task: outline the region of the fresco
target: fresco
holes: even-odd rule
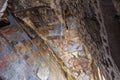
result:
[[[105,28],[107,23],[104,23],[104,18],[102,14],[104,12],[104,8],[102,11],[101,9],[104,5],[103,6],[104,1],[100,2],[97,0],[1,0],[0,5],[0,80],[114,80],[112,79],[118,80],[119,76],[119,72],[111,57]],[[9,23],[10,20],[10,25]]]
[[[12,18],[11,24],[0,29],[0,55],[0,76],[2,80],[76,80],[90,80],[92,72],[91,71],[91,58],[84,44],[80,38],[77,36],[79,36],[77,32],[77,27],[72,17],[69,17],[68,20],[69,26],[70,26],[68,30],[64,27],[66,26],[62,24],[59,23],[61,22],[56,23],[54,28],[52,29],[47,28],[46,31],[48,33],[38,33],[40,34],[48,41],[46,42],[34,31],[29,27],[23,26],[17,23],[15,19],[14,19],[11,15],[7,18],[11,20]],[[24,30],[27,29],[27,31]],[[51,51],[52,49],[52,53]]]

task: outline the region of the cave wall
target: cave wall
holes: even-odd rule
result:
[[[70,8],[68,9],[70,10],[72,15],[75,15],[75,17],[78,21],[78,25],[80,22],[80,26],[78,27],[80,35],[82,38],[84,42],[85,43],[92,54],[93,58],[97,61],[97,64],[101,67],[101,71],[102,69],[104,74],[105,73],[107,78],[107,76],[109,77],[108,80],[118,80],[119,78],[119,71],[111,56],[110,49],[108,44],[108,40],[106,30],[105,28],[106,24],[105,26],[106,21],[104,21],[104,17],[102,12],[101,11],[101,7],[99,3],[101,3],[97,0],[86,0],[82,1],[82,0],[80,1],[72,1],[68,1],[68,3]],[[103,6],[102,8],[104,8]]]
[[[116,9],[117,13],[116,14],[120,15],[120,1],[118,0],[112,0],[113,3]]]
[[[102,8],[100,4],[99,0],[64,0],[45,0],[41,0],[41,2],[36,0],[30,0],[32,1],[26,0],[18,0],[20,1],[14,0],[15,2],[13,3],[14,7],[13,11],[17,12],[16,15],[16,17],[18,17],[22,20],[27,16],[30,14],[26,12],[25,13],[24,9],[29,9],[32,7],[41,6],[43,5],[51,7],[53,9],[59,20],[62,24],[64,24],[69,25],[65,23],[67,22],[67,19],[70,15],[71,16],[73,17],[75,22],[76,22],[77,28],[78,33],[80,38],[81,38],[83,42],[87,47],[92,56],[93,59],[97,64],[104,75],[106,80],[119,80],[120,78],[120,74],[118,69],[111,56],[110,48],[108,43],[108,39],[105,27],[106,22],[104,18],[104,13],[103,13],[101,8]],[[22,11],[23,9],[23,12],[19,12]],[[69,29],[69,26],[68,27]]]
[[[119,1],[117,0],[112,0],[114,1],[110,0],[103,0],[105,1],[100,1],[100,4],[104,20],[105,26],[107,32],[109,44],[112,58],[113,58],[115,62],[118,67],[119,68],[120,68],[119,59],[120,54],[119,56],[120,45],[119,47],[120,43],[119,44],[120,37],[120,32],[119,34],[120,26],[119,28],[120,24],[119,11],[118,9],[120,9],[119,6],[115,6],[113,5],[118,5],[119,3]],[[117,4],[114,3],[115,1],[116,3]],[[106,4],[107,3],[109,4]]]

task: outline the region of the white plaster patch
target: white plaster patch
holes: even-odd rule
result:
[[[5,9],[6,11],[7,5],[7,1],[9,0],[6,0],[3,6],[2,5],[2,9],[0,11],[0,17],[2,17],[2,14],[3,16]]]

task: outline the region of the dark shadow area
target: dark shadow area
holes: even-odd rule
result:
[[[5,78],[0,76],[0,80],[5,80]]]
[[[119,69],[120,71],[120,27],[119,16],[116,16],[116,12],[117,13],[113,3],[112,0],[99,0],[100,2],[100,4],[103,15],[104,20],[107,33],[108,37],[108,39],[110,47],[112,57]]]
[[[4,27],[11,24],[10,23],[8,20],[1,20],[0,23],[0,28]]]

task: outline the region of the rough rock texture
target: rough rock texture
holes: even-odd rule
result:
[[[93,80],[119,80],[120,78],[120,73],[111,56],[110,50],[107,37],[105,26],[107,26],[105,21],[104,14],[105,14],[102,9],[103,5],[101,5],[101,1],[97,0],[30,0],[13,0],[15,1],[10,4],[12,4],[14,9],[10,9],[12,13],[13,11],[14,17],[21,26],[16,25],[18,29],[19,28],[23,30],[23,32],[19,30],[14,33],[17,33],[15,34],[20,36],[19,32],[20,33],[26,32],[25,33],[29,36],[30,40],[24,41],[23,39],[19,39],[22,41],[18,42],[17,41],[20,37],[14,36],[17,39],[13,40],[12,39],[9,43],[14,45],[16,52],[23,60],[19,62],[25,62],[25,65],[20,67],[19,71],[22,67],[23,68],[27,71],[24,67],[29,65],[26,64],[32,65],[32,63],[29,64],[29,61],[33,61],[34,66],[37,65],[37,70],[32,67],[29,68],[34,71],[33,72],[35,75],[37,72],[37,77],[34,77],[34,79],[38,79],[46,80],[50,71],[52,72],[51,76],[53,76],[60,75],[59,80],[73,80],[75,79],[80,80],[84,80],[82,76],[86,76],[87,80],[89,80],[89,77]],[[34,55],[34,56],[39,55],[43,57],[41,61],[46,61],[45,65],[44,62],[40,65],[34,64],[34,57],[30,59],[29,60],[30,55],[26,55],[26,53],[30,53],[32,51]],[[77,40],[80,44],[80,40],[85,46],[83,47],[87,50],[77,53],[76,46],[77,45],[76,41],[71,39],[76,39],[76,37],[80,38]],[[35,46],[40,50],[36,53],[34,53],[34,52],[35,51],[28,47],[33,43],[35,44]],[[59,54],[54,54],[58,52],[53,49],[57,46],[59,50]],[[50,80],[55,80],[56,77],[50,77],[49,76]],[[59,70],[59,74],[56,74],[57,70]],[[7,39],[11,39],[9,36],[7,36]],[[40,73],[41,69],[44,74]],[[91,72],[91,76],[87,77]],[[64,47],[66,48],[65,51],[67,52],[64,52]],[[85,56],[85,58],[84,58],[79,55]],[[71,28],[71,26],[75,27],[77,28]],[[49,68],[45,66],[49,66],[50,70],[49,72]],[[25,45],[27,50],[24,49]],[[24,77],[25,80],[30,78],[26,78]],[[2,41],[6,41],[3,39],[1,39]],[[7,65],[8,64],[6,63],[6,65],[2,66],[3,67]],[[18,73],[17,69],[16,71],[15,69],[16,73]],[[80,53],[86,53],[84,54],[79,54]],[[87,56],[85,54],[89,53]],[[69,56],[64,56],[67,54]],[[3,60],[2,58],[3,62],[7,62]],[[3,37],[6,37],[6,36],[3,35]],[[75,72],[74,76],[72,73],[74,73]],[[5,33],[3,32],[1,31],[1,33]],[[48,43],[52,43],[48,45]],[[54,67],[52,66],[50,65],[54,65]],[[90,65],[89,69],[88,65]],[[64,42],[61,41],[64,40]],[[22,36],[25,34],[21,35]],[[58,37],[61,36],[63,37]],[[36,59],[35,62],[37,61]],[[66,63],[69,62],[71,63]],[[86,73],[87,75],[84,74]],[[57,75],[52,75],[55,74]],[[89,72],[90,69],[90,73]]]
[[[109,44],[110,45],[111,55],[115,61],[115,62],[120,69],[120,64],[119,62],[120,58],[119,60],[120,53],[119,55],[120,45],[120,41],[119,43],[120,39],[120,31],[119,33],[120,27],[120,19],[117,9],[120,9],[119,7],[114,7],[114,2],[113,4],[112,0],[102,0],[104,1],[100,1],[100,4],[104,20],[105,26],[107,32]],[[113,1],[118,1],[117,4],[119,4],[119,0],[115,0]],[[106,4],[107,3],[109,4]]]
[[[91,1],[85,0],[83,1],[72,1],[70,4],[70,1],[66,2],[66,3],[69,7],[69,11],[71,11],[71,14],[76,16],[74,17],[79,21],[78,24],[80,23],[80,24],[79,28],[78,26],[79,32],[84,42],[85,43],[92,54],[92,57],[93,55],[95,60],[96,58],[97,64],[101,67],[101,71],[102,69],[104,74],[105,73],[107,78],[107,76],[109,76],[108,80],[116,80],[120,79],[119,75],[120,75],[118,70],[111,57],[109,48],[108,43],[107,36],[106,32],[105,27],[103,16],[101,12],[101,7],[100,9],[99,1],[95,0],[89,0]],[[79,15],[76,15],[77,14]]]
[[[120,15],[120,1],[118,0],[112,0],[116,9],[118,13],[116,14]]]

